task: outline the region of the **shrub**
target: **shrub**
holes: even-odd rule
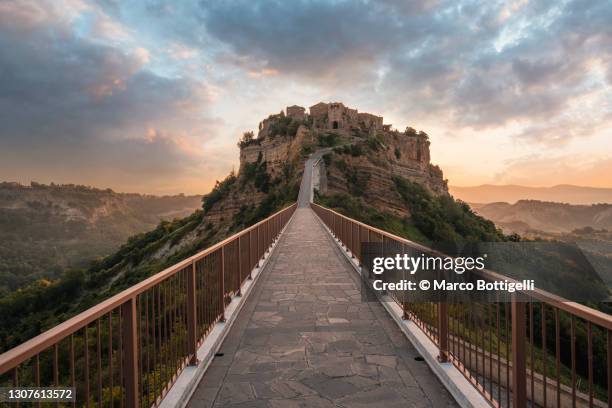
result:
[[[323,134],[319,134],[318,137],[318,142],[319,146],[324,147],[333,147],[337,145],[338,143],[338,135],[335,133],[325,133]]]
[[[237,179],[236,175],[232,172],[221,182],[217,181],[212,191],[208,194],[203,197],[203,207],[205,215],[218,201],[226,197],[230,190],[231,186],[235,183]]]
[[[242,148],[252,145],[256,144],[258,145],[260,144],[260,140],[255,138],[253,132],[251,131],[246,131],[248,132],[244,132],[242,137],[238,144],[239,147]]]
[[[332,154],[330,153],[328,153],[324,155],[323,154],[322,158],[324,162],[326,167],[329,167],[331,163],[332,159]]]
[[[246,163],[243,168],[241,175],[241,185],[244,186],[248,182],[252,181],[257,189],[262,192],[267,193],[269,188],[270,182],[270,176],[267,172],[267,162],[263,160],[261,151],[258,156],[257,161],[250,163]]]
[[[280,117],[272,123],[269,128],[269,137],[274,138],[277,136],[286,136],[295,137],[298,129],[301,124],[301,122],[285,116]]]
[[[301,154],[302,156],[306,156],[310,155],[313,151],[314,150],[312,145],[303,145],[301,150]]]

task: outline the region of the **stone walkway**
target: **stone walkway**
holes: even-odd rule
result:
[[[215,358],[190,401],[189,407],[231,406],[236,407],[439,407],[456,406],[455,402],[424,362],[415,360],[418,354],[380,304],[361,302],[358,276],[309,208],[299,208],[276,248],[268,264],[220,350],[225,355]]]

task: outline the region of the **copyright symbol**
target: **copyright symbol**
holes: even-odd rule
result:
[[[419,288],[422,290],[429,290],[430,286],[430,282],[426,280],[421,280],[419,284]]]

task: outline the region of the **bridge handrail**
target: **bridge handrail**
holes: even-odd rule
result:
[[[499,305],[485,305],[479,316],[477,311],[465,312],[460,305],[441,302],[427,302],[430,306],[419,305],[391,297],[402,308],[405,318],[412,319],[439,348],[439,361],[451,361],[474,385],[482,394],[494,404],[500,404],[502,399],[499,394],[502,386],[508,390],[507,404],[512,393],[513,407],[525,407],[529,399],[545,407],[550,392],[556,393],[559,404],[583,403],[592,406],[612,406],[612,316],[587,306],[574,302],[540,289],[522,292],[530,301],[525,302],[523,297],[512,296],[509,311]],[[312,202],[311,207],[332,233],[357,259],[361,261],[361,242],[366,242],[391,240],[428,254],[440,256],[444,254],[404,238],[356,220]],[[593,370],[593,334],[606,336],[603,342],[607,357],[604,369],[607,375],[607,395],[596,394]],[[570,321],[571,385],[562,381],[560,371],[561,364],[560,313],[565,312]],[[490,322],[484,312],[497,313],[498,319],[497,333],[488,333],[497,343],[497,354],[484,340],[479,343],[477,333],[474,345],[474,333],[467,328],[475,318]],[[581,390],[577,381],[577,365],[576,334],[579,325],[587,334],[588,389]],[[492,376],[493,362],[499,367],[505,364],[508,379],[498,378],[501,383],[497,388],[499,402],[495,399],[493,386],[487,391],[485,375],[487,366],[479,372],[480,361],[484,365],[485,359],[490,363],[490,369],[487,375]],[[547,334],[555,340],[555,361],[550,363],[556,368],[556,378],[547,377],[546,368],[550,346],[547,342]],[[538,339],[533,337],[539,323],[535,321],[539,313],[541,318],[539,338],[541,354],[539,364],[543,365],[544,375],[533,368],[538,363],[533,350],[538,347]],[[497,272],[486,270],[473,271],[486,279],[516,281]],[[500,331],[500,315],[504,318],[503,327],[509,330],[506,339]],[[494,329],[490,327],[471,327],[474,332]],[[506,359],[499,350],[500,344],[506,347]],[[545,319],[548,312],[555,320],[551,323]],[[554,329],[554,336],[548,332],[551,324]],[[534,301],[540,302],[540,308],[534,307]],[[530,358],[527,362],[527,349],[531,350]],[[454,331],[449,326],[449,322],[455,323]],[[537,391],[536,382],[542,390],[540,395]],[[608,404],[601,401],[604,397],[608,398]],[[466,343],[469,350],[469,358],[466,354]],[[528,378],[532,388],[527,387]],[[515,389],[511,384],[519,384]],[[474,361],[472,349],[476,356]]]
[[[68,376],[76,387],[75,350],[75,337],[80,330],[87,343],[89,331],[97,335],[97,357],[99,361],[106,350],[110,367],[105,367],[105,377],[110,380],[111,390],[117,384],[121,389],[121,397],[127,406],[140,405],[137,375],[149,375],[138,368],[141,374],[135,373],[128,360],[140,366],[143,352],[143,325],[147,325],[146,340],[148,349],[150,340],[159,344],[158,352],[171,355],[174,361],[159,362],[159,367],[173,364],[173,372],[169,375],[167,384],[156,384],[150,400],[157,401],[161,399],[178,373],[186,364],[195,363],[195,353],[214,322],[224,319],[223,311],[230,296],[240,293],[241,286],[288,222],[296,208],[296,202],[263,220],[159,272],[0,355],[0,386],[8,372],[13,372],[12,385],[24,385],[20,380],[21,366],[33,359],[34,378],[37,386],[42,382],[40,354],[52,348],[50,359],[55,383],[60,383],[67,378],[65,372],[62,376],[58,353],[70,354],[70,372]],[[89,346],[88,342],[84,354],[89,375]],[[168,350],[175,346],[185,348],[183,356],[178,356],[177,350]],[[65,345],[59,343],[69,340],[70,344],[69,351],[64,352]],[[160,344],[162,337],[171,342],[172,346]],[[100,346],[101,339],[107,337],[108,345]],[[87,378],[87,399],[90,398],[90,384]],[[121,377],[121,384],[113,383],[113,377]],[[157,381],[161,374],[154,372],[151,377]],[[161,333],[162,318],[167,333]],[[149,312],[158,318],[151,322]],[[98,399],[102,398],[102,390],[100,386]],[[147,359],[157,357],[147,354]],[[117,372],[120,365],[123,373]],[[101,328],[102,323],[109,325]]]
[[[612,315],[600,311],[576,302],[570,301],[562,297],[540,289],[536,289],[532,291],[522,291],[537,300],[558,308],[600,326],[612,331]],[[415,249],[433,255],[444,256],[445,254],[410,240],[369,225],[353,219],[328,208],[322,206],[315,203],[310,204],[317,209],[317,207],[334,214],[336,216],[350,221],[356,225],[366,228],[371,231]],[[506,280],[509,282],[518,282],[514,279],[496,272],[486,269],[481,270],[474,270],[473,272],[489,280]]]

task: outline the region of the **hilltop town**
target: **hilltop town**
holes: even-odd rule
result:
[[[326,147],[331,150],[329,155],[336,155],[335,159],[321,161],[315,172],[319,179],[314,182],[321,193],[356,193],[364,196],[375,205],[401,216],[409,215],[392,185],[392,176],[400,176],[422,185],[435,195],[448,195],[447,183],[440,168],[430,163],[429,138],[427,134],[409,127],[402,131],[393,129],[391,124],[385,124],[382,116],[358,111],[339,102],[324,103],[320,102],[307,109],[298,105],[289,106],[278,114],[271,115],[260,122],[257,134],[246,132],[240,143],[240,172],[245,172],[245,166],[258,162],[265,163],[267,172],[273,177],[279,176],[288,163],[301,163],[309,153]],[[295,170],[300,171],[301,165]]]

